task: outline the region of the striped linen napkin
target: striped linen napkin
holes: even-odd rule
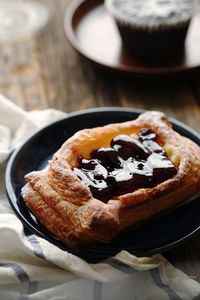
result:
[[[40,111],[26,112],[21,109],[8,100],[0,96],[0,213],[0,300],[15,299],[25,300],[28,299],[44,299],[57,300],[61,299],[72,300],[103,300],[118,299],[129,300],[135,299],[139,300],[154,299],[164,300],[171,299],[175,300],[184,299],[199,299],[200,295],[200,284],[179,270],[175,268],[160,254],[149,257],[138,258],[123,250],[115,256],[108,259],[97,264],[90,264],[74,255],[61,250],[47,241],[30,233],[25,234],[23,225],[15,215],[10,207],[5,193],[4,180],[4,175],[6,164],[6,160],[13,149],[20,145],[24,138],[31,134],[40,127],[65,116],[67,114],[51,109]]]

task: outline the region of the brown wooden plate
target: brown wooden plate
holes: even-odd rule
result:
[[[132,56],[130,56],[124,51],[123,44],[114,21],[113,19],[105,9],[103,0],[73,0],[66,11],[64,25],[66,34],[73,47],[84,57],[97,66],[110,71],[132,74],[139,76],[159,77],[184,74],[200,70],[200,13],[197,13],[192,20],[187,36],[185,46],[185,50],[182,56],[171,59],[156,61],[157,62],[140,60]]]

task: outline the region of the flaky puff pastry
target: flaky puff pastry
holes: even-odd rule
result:
[[[135,120],[117,124],[111,124],[101,127],[81,130],[67,140],[55,154],[44,170],[31,172],[25,176],[27,183],[22,189],[22,196],[27,206],[40,222],[45,227],[52,233],[65,243],[69,247],[75,250],[93,245],[99,242],[109,243],[117,234],[177,205],[181,204],[197,195],[200,190],[200,148],[193,142],[174,131],[167,117],[162,112],[145,112]],[[89,159],[92,150],[102,147],[109,147],[110,141],[116,136],[120,134],[133,135],[137,134],[141,128],[149,128],[157,134],[158,138],[158,142],[165,150],[169,159],[173,162],[177,169],[177,174],[171,178],[151,188],[139,188],[133,192],[124,194],[119,196],[114,196],[105,203],[93,197],[89,187],[77,177],[72,168],[77,167],[80,161],[80,157]]]

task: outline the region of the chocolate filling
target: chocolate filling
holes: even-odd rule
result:
[[[168,158],[166,153],[162,146],[159,145],[157,141],[158,139],[157,135],[151,130],[147,128],[143,128],[136,137],[134,137],[127,135],[119,135],[112,139],[109,148],[100,148],[92,151],[89,160],[81,158],[79,168],[73,168],[73,170],[76,174],[90,189],[94,197],[105,202],[114,196],[120,195],[134,191],[140,188],[148,188],[153,187],[162,182],[172,177],[177,173],[177,169]]]

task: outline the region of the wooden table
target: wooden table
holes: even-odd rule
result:
[[[152,110],[160,110],[173,117],[185,123],[200,132],[200,74],[193,77],[189,77],[183,80],[174,80],[162,82],[150,82],[142,80],[137,80],[133,78],[124,78],[112,77],[96,71],[86,62],[77,55],[68,42],[64,34],[63,25],[64,12],[67,7],[69,0],[42,0],[51,10],[52,14],[51,21],[45,31],[40,35],[27,41],[14,44],[6,44],[0,45],[0,92],[26,110],[41,109],[52,107],[69,112],[85,108],[101,106],[122,106]],[[172,263],[193,278],[200,282],[200,235],[181,246],[165,253],[164,254]]]

